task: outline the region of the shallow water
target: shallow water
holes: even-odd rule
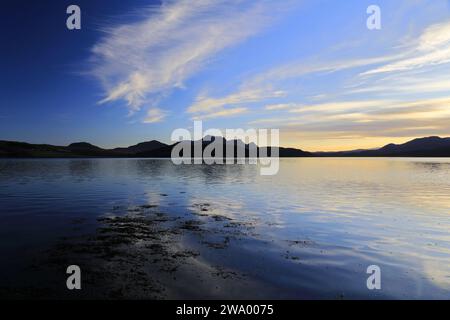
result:
[[[167,246],[182,248],[184,254],[172,254],[180,264],[168,271],[152,270],[152,260],[146,259],[153,252],[141,250],[143,241],[132,240],[134,256],[126,261],[147,261],[138,266],[145,276],[157,280],[164,293],[158,296],[142,293],[138,297],[176,298],[296,298],[354,299],[361,298],[409,298],[450,299],[450,159],[303,158],[281,160],[279,173],[275,176],[261,176],[256,165],[176,166],[169,160],[139,159],[96,159],[0,160],[0,288],[15,295],[41,298],[52,297],[51,288],[39,291],[49,281],[61,280],[61,289],[65,286],[65,269],[60,266],[48,270],[45,277],[41,276],[49,254],[57,247],[72,251],[74,246],[60,246],[61,242],[98,233],[103,224],[99,218],[128,215],[139,207],[143,216],[157,211],[165,216],[168,223],[179,223],[172,230]],[[366,268],[377,264],[381,269],[381,290],[368,290]],[[127,275],[116,263],[121,255],[113,257],[115,264],[102,255],[102,272],[109,272],[118,279]],[[132,297],[133,279],[126,279],[127,285],[122,285],[120,297]],[[83,271],[83,260],[69,262],[65,256],[64,263],[79,264]],[[85,290],[92,292],[103,289],[87,286]],[[159,239],[158,246],[166,241]],[[201,228],[193,227],[195,221]],[[88,248],[93,244],[87,240]]]

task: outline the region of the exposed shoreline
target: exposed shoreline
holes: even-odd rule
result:
[[[198,203],[184,216],[175,216],[160,211],[157,205],[142,205],[131,208],[115,207],[105,216],[97,218],[98,226],[95,232],[73,238],[64,237],[43,253],[30,268],[49,277],[46,287],[0,288],[0,297],[7,299],[37,298],[46,299],[167,299],[195,297],[202,298],[227,298],[221,288],[239,287],[252,285],[245,275],[222,266],[205,264],[199,251],[185,246],[183,238],[196,237],[197,246],[202,246],[202,250],[225,250],[231,241],[239,241],[239,237],[246,237],[253,228],[250,224],[236,221],[231,218],[209,212],[210,203]],[[64,278],[60,271],[75,263],[83,270],[83,289],[78,293],[70,292],[61,286]],[[84,223],[83,219],[73,221],[74,225],[80,226]],[[198,285],[192,287],[192,281]]]

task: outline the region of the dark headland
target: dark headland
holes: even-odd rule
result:
[[[104,149],[86,142],[73,143],[67,146],[57,146],[46,144],[32,144],[23,142],[5,141],[0,141],[0,158],[66,158],[89,157],[126,158],[132,157],[145,158],[170,158],[172,149],[177,143],[169,145],[155,140],[140,143],[132,146],[110,149]],[[434,136],[415,139],[402,144],[389,144],[378,149],[345,151],[335,152],[308,152],[300,149],[279,147],[279,157],[450,157],[450,137],[444,138]],[[257,147],[258,155],[270,155],[273,148]],[[244,142],[238,140],[224,141],[224,150],[226,145],[233,144],[235,149]],[[217,138],[209,140],[202,140],[203,149]],[[244,144],[245,156],[249,156],[250,145]],[[194,146],[194,141],[190,143]]]

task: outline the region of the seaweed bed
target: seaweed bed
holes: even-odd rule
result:
[[[31,268],[42,273],[44,278],[48,278],[45,286],[10,289],[2,288],[0,295],[15,298],[27,297],[37,298],[136,299],[159,299],[170,298],[174,296],[170,288],[177,281],[186,282],[186,274],[191,278],[193,273],[201,281],[213,284],[246,277],[222,266],[204,266],[199,250],[219,250],[227,248],[231,241],[249,235],[253,227],[250,223],[242,223],[221,215],[211,213],[211,204],[202,203],[193,205],[186,215],[175,216],[162,212],[154,205],[143,205],[130,208],[122,207],[114,207],[110,213],[97,219],[98,225],[94,233],[59,239],[57,243],[38,257]],[[82,290],[70,291],[65,288],[65,269],[72,264],[80,266],[82,273]],[[78,229],[85,222],[81,219],[76,219],[71,222]],[[186,245],[185,238],[196,238],[196,245]]]
[[[207,299],[253,298],[255,293],[265,297],[264,292],[269,290],[254,268],[242,269],[243,258],[247,256],[245,241],[258,242],[260,247],[264,248],[268,245],[279,252],[281,258],[296,264],[302,264],[298,250],[315,247],[315,243],[310,240],[287,240],[278,244],[268,241],[267,236],[262,237],[255,232],[258,220],[247,216],[245,222],[222,214],[222,210],[209,203],[194,203],[177,212],[152,204],[145,204],[137,206],[114,206],[108,213],[91,219],[85,218],[72,218],[68,226],[73,233],[63,233],[65,237],[56,237],[55,241],[32,256],[30,264],[22,272],[28,277],[19,283],[11,280],[12,286],[0,286],[0,298],[5,299]],[[69,265],[76,265],[81,268],[82,290],[68,290],[66,286],[67,275],[66,270]],[[252,261],[253,267],[259,268],[264,265],[263,260]]]

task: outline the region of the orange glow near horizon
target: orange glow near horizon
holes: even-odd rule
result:
[[[332,139],[333,138],[313,139],[309,138],[299,142],[296,138],[296,142],[286,138],[285,140],[282,135],[280,139],[280,146],[285,147],[290,147],[304,150],[305,151],[316,152],[323,151],[327,152],[336,151],[347,151],[361,149],[377,149],[391,143],[398,144],[402,144],[417,138],[423,138],[421,137],[365,137],[344,139],[340,138]]]

